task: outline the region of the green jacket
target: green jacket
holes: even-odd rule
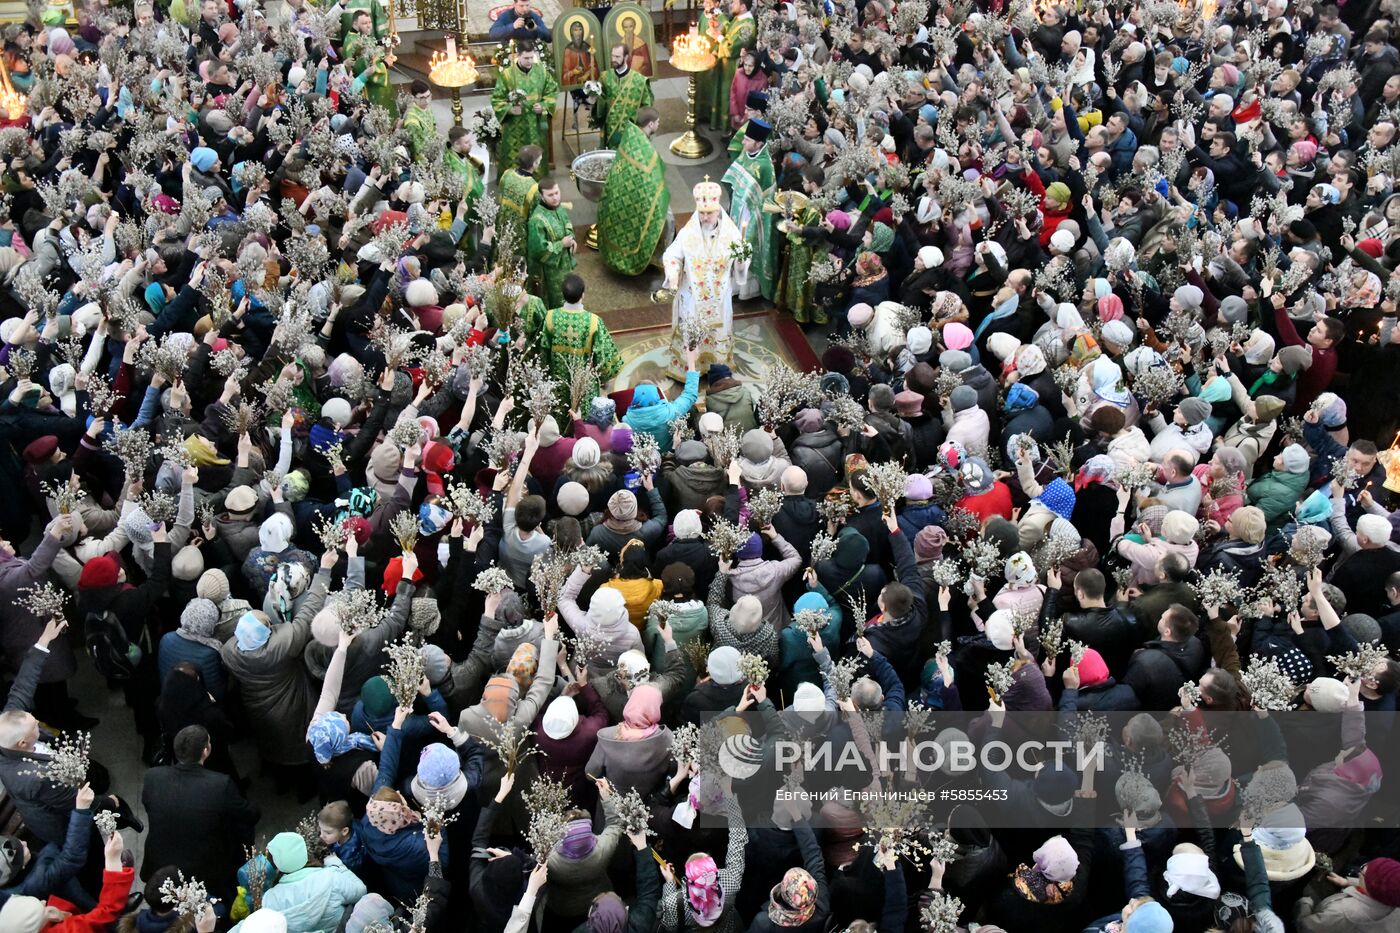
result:
[[[708,391],[705,397],[707,412],[712,412],[720,415],[726,425],[735,425],[741,434],[757,427],[752,395],[744,385],[736,384],[716,391]]]
[[[1297,507],[1299,498],[1308,485],[1308,474],[1294,474],[1282,471],[1272,471],[1248,484],[1246,495],[1248,503],[1258,507],[1264,512],[1270,530],[1281,527]]]

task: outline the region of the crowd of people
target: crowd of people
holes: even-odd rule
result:
[[[440,126],[426,83],[395,83],[392,20],[379,2],[88,2],[5,25],[0,113],[0,472],[11,491],[0,516],[0,668],[11,685],[0,721],[0,779],[15,834],[0,837],[0,933],[341,933],[756,931],[1400,931],[1400,810],[1385,794],[1400,673],[1400,466],[1388,444],[1397,426],[1400,70],[1394,0],[1033,3],[705,0],[698,25],[718,60],[698,85],[700,118],[729,145],[727,170],[696,189],[696,213],[669,245],[654,93],[627,46],[609,50],[602,82],[578,90],[618,156],[605,182],[598,240],[612,275],[657,276],[675,302],[675,382],[621,384],[624,357],[589,303],[574,226],[549,163],[558,82],[536,48],[549,26],[524,0],[498,12],[492,34],[504,47],[491,104],[459,127]],[[1009,738],[1045,714],[1108,749],[1102,770],[1022,758],[1009,770],[880,767],[876,739],[924,737],[941,749]],[[727,336],[734,297],[773,304],[824,349],[810,373],[775,364],[760,383],[736,377]],[[141,746],[140,807],[113,792],[112,749],[90,739],[96,702],[76,681],[122,696]],[[804,772],[777,747],[859,745],[858,763]],[[308,809],[298,825],[271,825],[253,778]],[[881,792],[951,789],[953,805],[906,808]]]

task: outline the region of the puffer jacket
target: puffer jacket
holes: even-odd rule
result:
[[[668,426],[671,421],[688,415],[698,398],[699,372],[687,371],[683,392],[673,401],[665,401],[642,408],[629,407],[622,420],[636,432],[646,432],[655,439],[662,453],[671,451],[671,433]]]
[[[1274,470],[1250,483],[1246,491],[1247,501],[1264,512],[1270,530],[1281,527],[1295,510],[1301,495],[1307,487],[1309,476],[1305,473],[1297,474]]]
[[[675,466],[662,472],[664,499],[677,511],[689,509],[701,509],[710,496],[723,495],[728,485],[725,472],[706,461],[692,464]]]
[[[705,411],[719,414],[726,426],[733,425],[742,433],[757,427],[757,421],[754,410],[753,396],[743,384],[731,379],[722,381],[719,388],[711,387],[707,392],[705,398]]]
[[[789,455],[793,464],[803,469],[808,479],[807,495],[814,498],[824,497],[836,484],[842,473],[845,445],[833,429],[825,427],[819,432],[799,434],[789,446]]]

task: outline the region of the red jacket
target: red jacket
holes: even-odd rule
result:
[[[123,913],[134,881],[134,869],[125,868],[119,871],[104,871],[102,887],[96,908],[86,914],[74,915],[54,925],[45,928],[45,933],[108,933]],[[56,897],[51,897],[48,903],[62,910],[71,910],[74,906]]]
[[[976,514],[982,524],[995,515],[1010,520],[1013,508],[1010,488],[1003,482],[997,480],[991,490],[980,496],[964,496],[956,506]]]

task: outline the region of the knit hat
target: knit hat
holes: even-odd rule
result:
[[[615,588],[608,586],[601,586],[594,593],[589,603],[588,616],[592,624],[605,630],[612,630],[627,617],[627,608],[623,594]]]
[[[762,551],[762,537],[756,533],[751,533],[744,543],[738,549],[733,556],[736,561],[741,561],[755,559],[761,557]]]
[[[1009,610],[997,609],[989,618],[985,624],[985,633],[994,648],[1003,651],[1008,651],[1012,649],[1014,631],[1013,624],[1013,615]]]
[[[588,437],[577,439],[573,447],[571,456],[576,466],[585,469],[589,469],[598,465],[602,453],[596,440]]]
[[[1162,904],[1156,901],[1147,901],[1136,908],[1129,916],[1123,927],[1123,933],[1171,933],[1175,929],[1173,917]]]
[[[577,705],[571,696],[559,696],[546,707],[542,720],[542,730],[547,737],[556,741],[561,741],[572,734],[580,718]]]
[[[772,458],[774,453],[774,444],[772,436],[760,429],[755,428],[744,433],[741,440],[741,456],[746,460],[755,464],[763,464]]]
[[[1390,858],[1375,858],[1364,864],[1363,871],[1364,875],[1363,886],[1366,893],[1370,898],[1388,907],[1400,907],[1400,861]]]
[[[1171,544],[1183,546],[1191,542],[1199,528],[1199,522],[1193,515],[1181,510],[1172,510],[1164,518],[1162,524],[1162,536]]]
[[[269,908],[262,908],[247,917],[240,926],[241,933],[287,933],[287,922],[284,915],[280,912]]]
[[[1151,814],[1160,810],[1162,802],[1159,793],[1148,778],[1140,772],[1129,771],[1120,776],[1115,785],[1115,794],[1120,807],[1131,810],[1138,814]]]
[[[1267,423],[1272,421],[1280,415],[1286,407],[1283,401],[1273,396],[1267,395],[1260,395],[1254,401],[1255,411],[1259,423]]]
[[[737,635],[749,635],[756,631],[763,620],[763,607],[757,596],[747,593],[736,600],[730,611],[729,620],[731,627]]]
[[[973,365],[971,357],[965,350],[949,349],[939,355],[939,366],[954,373],[960,373],[968,369]]]
[[[1211,412],[1211,404],[1202,399],[1195,397],[1188,397],[1179,404],[1178,408],[1188,426],[1194,427],[1207,419]]]
[[[225,508],[228,513],[237,515],[251,512],[257,503],[257,495],[251,487],[243,485],[232,488],[225,498]]]
[[[971,345],[974,339],[974,332],[961,322],[950,322],[943,327],[942,334],[943,342],[946,349],[960,351],[965,350]],[[969,356],[967,365],[971,366],[971,361]]]
[[[571,481],[561,485],[556,497],[557,503],[560,509],[565,515],[574,516],[580,515],[587,510],[590,500],[590,496],[586,488],[579,483]]]
[[[80,590],[100,589],[117,585],[119,581],[120,563],[116,554],[104,554],[91,559],[84,565],[79,577],[78,586]]]
[[[1202,290],[1198,287],[1188,283],[1177,287],[1172,296],[1184,310],[1195,311],[1201,308],[1204,297]]]
[[[45,902],[27,895],[14,895],[0,909],[0,928],[10,933],[39,933],[45,922]]]
[[[906,346],[911,353],[917,355],[927,353],[932,345],[932,331],[926,326],[920,325],[908,330],[906,334]]]
[[[1132,345],[1134,337],[1133,329],[1121,320],[1112,320],[1105,323],[1102,328],[1102,336],[1105,342],[1114,344],[1117,348],[1125,348]]]
[[[283,832],[274,836],[267,845],[267,852],[274,866],[283,874],[298,871],[307,866],[308,860],[307,844],[304,837],[295,832]]]
[[[373,717],[381,717],[386,716],[393,712],[396,706],[396,700],[384,677],[379,674],[365,681],[360,692],[360,698],[366,714]]]
[[[910,501],[916,501],[920,502],[930,500],[933,492],[931,480],[925,473],[911,473],[906,477],[905,488],[905,497]]]
[[[465,779],[461,771],[460,760],[456,752],[440,742],[435,742],[424,747],[420,754],[416,775],[418,782],[428,790],[445,791],[460,779],[465,784]]]
[[[345,925],[345,933],[362,933],[383,921],[388,921],[394,912],[393,905],[380,895],[372,893],[366,895],[358,901]]]
[[[451,660],[441,647],[431,644],[426,644],[419,649],[424,665],[424,672],[430,684],[436,686],[445,681],[450,672]]]
[[[1284,346],[1277,354],[1280,365],[1284,373],[1290,376],[1296,376],[1300,371],[1310,368],[1312,361],[1311,353],[1307,348],[1300,346]]]
[[[199,597],[207,599],[218,605],[224,602],[228,597],[230,592],[228,579],[221,569],[210,569],[203,572],[196,585],[196,592]]]
[[[594,851],[597,843],[597,838],[592,832],[590,819],[582,818],[569,821],[566,825],[563,837],[557,847],[557,851],[566,858],[573,860],[582,859]]]
[[[1305,449],[1295,443],[1284,448],[1280,455],[1284,470],[1291,474],[1305,474],[1309,471],[1310,459]]]
[[[608,499],[607,506],[608,511],[613,518],[621,522],[628,522],[636,519],[637,513],[637,502],[636,497],[630,490],[618,490]]]
[[[1313,680],[1308,686],[1307,692],[1310,705],[1315,711],[1326,713],[1340,713],[1348,697],[1347,687],[1339,680],[1329,677],[1320,677]]]
[[[1229,517],[1228,522],[1235,536],[1247,544],[1256,545],[1263,541],[1267,530],[1267,520],[1262,510],[1254,506],[1245,506],[1235,510]]]
[[[949,397],[950,406],[954,412],[958,412],[976,407],[977,403],[977,394],[975,389],[967,385],[961,385],[953,390]]]
[[[929,525],[919,530],[915,537],[914,548],[917,563],[923,564],[938,560],[942,557],[942,550],[948,539],[947,532],[942,527],[935,525]]]
[[[739,682],[742,676],[739,668],[740,652],[732,646],[723,646],[710,651],[707,662],[707,670],[713,682],[721,686],[729,686]]]
[[[790,708],[799,713],[813,713],[825,710],[825,694],[821,688],[812,683],[804,682],[797,685]]]

